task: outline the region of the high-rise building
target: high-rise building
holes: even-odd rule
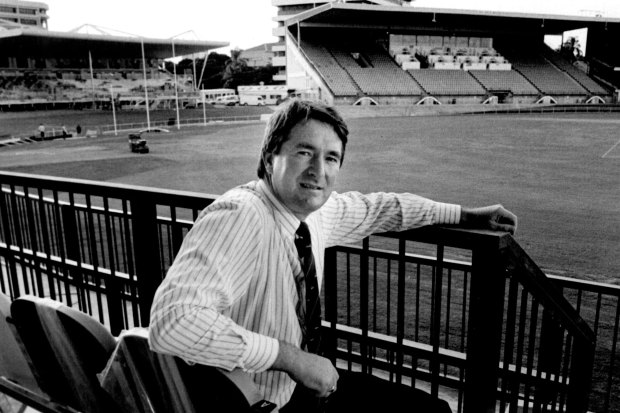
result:
[[[8,29],[26,26],[36,27],[40,28],[47,29],[47,25],[48,15],[47,16],[48,5],[40,2],[13,0],[0,0],[0,28]]]

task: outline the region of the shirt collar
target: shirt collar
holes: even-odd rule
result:
[[[293,237],[299,226],[301,221],[283,204],[278,199],[273,192],[269,184],[265,180],[261,179],[258,182],[257,188],[258,192],[262,194],[267,201],[272,207],[274,219],[281,229],[284,234],[287,234]]]

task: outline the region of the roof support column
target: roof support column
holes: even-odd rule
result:
[[[91,88],[93,104],[93,108],[96,108],[96,100],[94,82],[94,75],[93,71],[92,58],[90,50],[89,50],[88,54],[89,60],[89,66],[91,81]]]
[[[143,65],[143,76],[144,80],[145,98],[146,102],[145,102],[147,121],[147,131],[150,130],[150,119],[149,106],[148,89],[146,71],[146,64],[144,48],[144,42],[143,38],[140,38],[141,44],[141,49]]]
[[[175,37],[171,38],[172,46],[173,62],[172,60],[173,66],[174,80],[175,92],[176,114],[176,121],[177,129],[180,129],[180,119],[179,108],[178,89],[178,85],[176,67],[176,63],[174,60],[176,56],[175,55],[174,38]]]

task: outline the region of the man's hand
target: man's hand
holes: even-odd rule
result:
[[[485,207],[473,208],[461,208],[461,224],[463,227],[480,229],[486,229],[509,232],[513,235],[516,233],[517,225],[517,216],[507,210],[500,204]]]
[[[280,341],[280,344],[278,356],[271,368],[287,372],[294,381],[312,391],[319,397],[327,397],[335,391],[339,377],[336,369],[329,360],[316,354],[308,353],[290,344]]]

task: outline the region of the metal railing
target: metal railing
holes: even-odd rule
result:
[[[596,362],[594,404],[606,412],[617,411],[617,374],[612,370],[618,339],[618,289],[600,284],[546,277],[510,235],[436,227],[372,236],[355,246],[340,246],[326,251],[325,318],[324,325],[331,358],[341,365],[382,376],[390,380],[428,388],[433,395],[452,393],[457,401],[457,412],[503,411],[554,411],[585,412],[588,402],[593,358]],[[50,297],[95,316],[116,334],[130,327],[148,325],[149,311],[154,293],[199,212],[214,200],[215,196],[104,183],[0,172],[0,289],[13,298],[27,293]],[[605,342],[612,347],[595,347],[595,335],[608,334],[608,311],[616,313],[615,329]],[[576,311],[589,314],[591,307],[595,309],[594,334]],[[560,285],[571,298],[576,294],[578,302],[573,308],[555,285]],[[590,300],[589,293],[598,294],[598,302]]]
[[[243,115],[241,116],[215,116],[205,117],[183,118],[179,120],[179,126],[181,127],[207,125],[215,123],[230,122],[257,122],[261,120],[261,115]],[[138,122],[117,124],[116,128],[117,132],[124,131],[146,130],[149,125],[152,128],[162,128],[169,129],[177,127],[176,118],[171,118],[168,120],[153,120],[148,124],[145,122]],[[101,133],[114,133],[115,129],[114,125],[103,125],[98,127]]]

